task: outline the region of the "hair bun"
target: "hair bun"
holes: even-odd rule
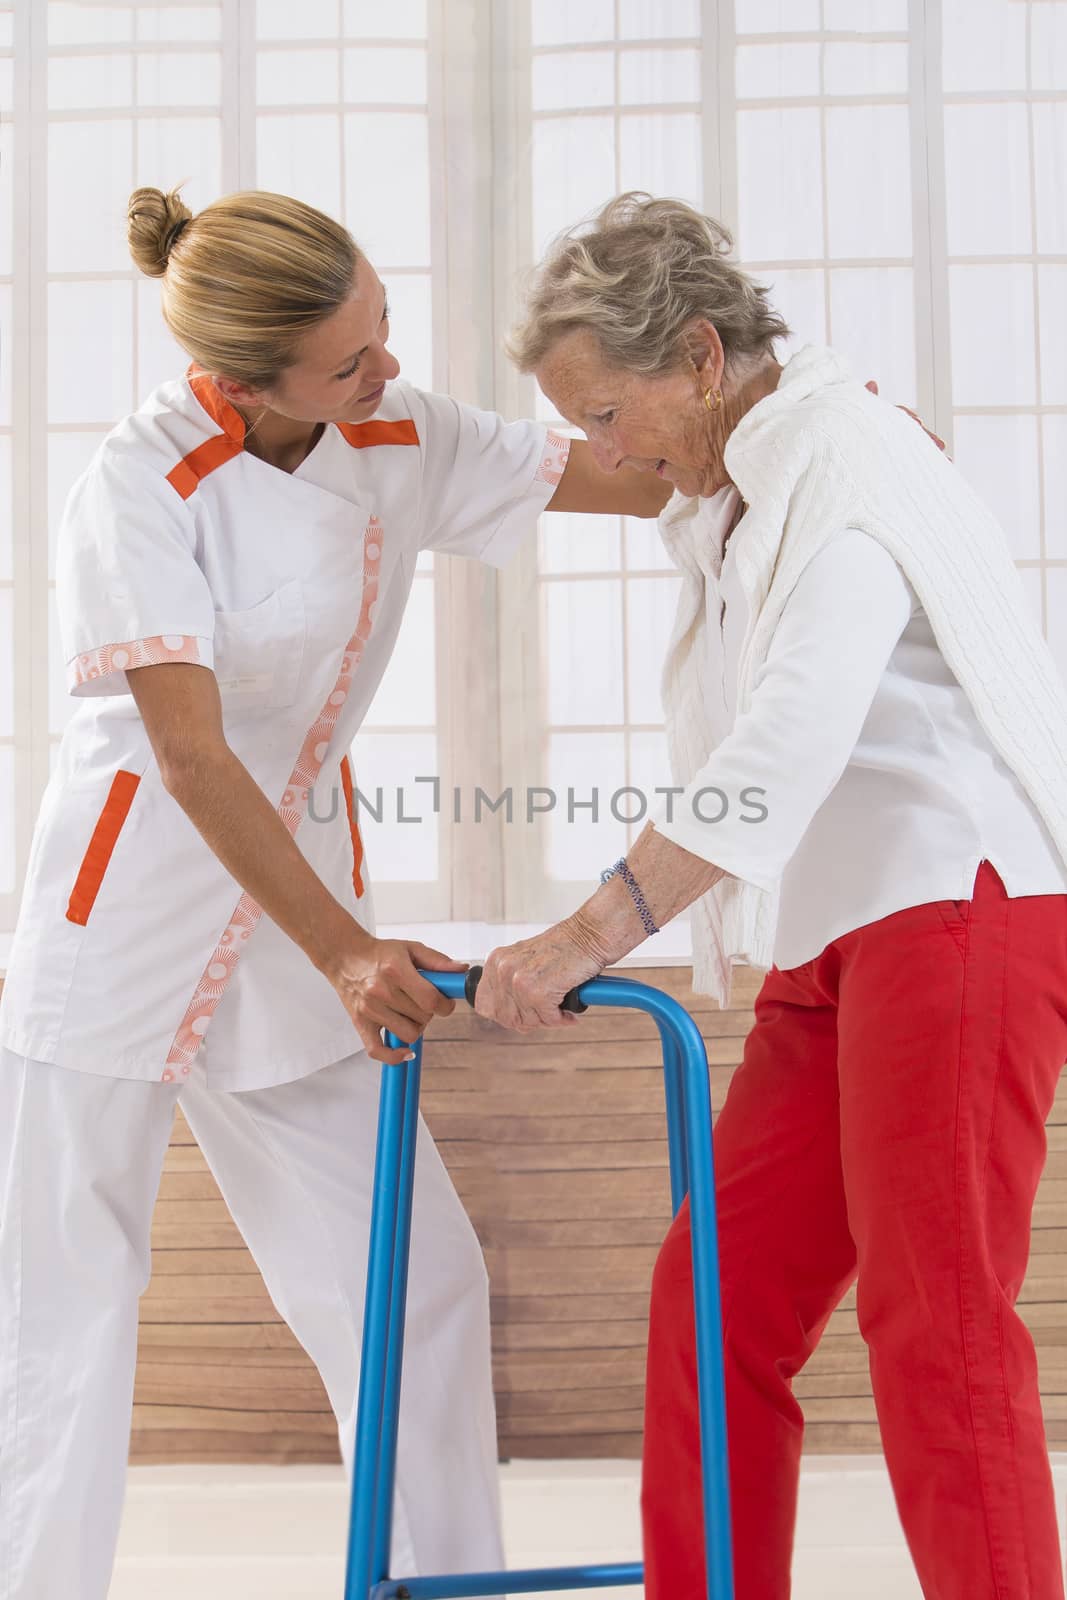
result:
[[[180,198],[178,188],[165,193],[157,188],[142,187],[135,190],[129,200],[127,216],[127,236],[132,259],[140,271],[151,277],[162,277],[166,271],[171,252],[177,239],[192,218],[192,212]]]

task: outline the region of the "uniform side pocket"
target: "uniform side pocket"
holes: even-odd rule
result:
[[[140,781],[140,776],[120,769],[115,775],[77,876],[66,913],[67,920],[85,926],[102,883],[121,830],[126,820]]]

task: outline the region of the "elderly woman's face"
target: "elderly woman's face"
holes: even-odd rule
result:
[[[728,481],[713,429],[714,414],[705,407],[696,369],[691,366],[661,377],[636,376],[605,364],[596,336],[581,329],[558,339],[536,370],[538,383],[561,417],[585,432],[599,468],[610,472],[624,466],[654,472],[688,496],[711,496]]]

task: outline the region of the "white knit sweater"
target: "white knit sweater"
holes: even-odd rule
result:
[[[991,743],[1025,788],[1067,863],[1067,690],[1034,618],[1004,533],[952,464],[905,414],[867,391],[833,350],[807,345],[787,363],[777,389],[743,417],[725,448],[726,469],[750,508],[730,540],[750,619],[738,664],[737,715],[746,710],[784,605],[803,568],[831,536],[849,526],[880,541],[904,570],[923,606],[946,663],[958,679]],[[660,517],[660,535],[684,578],[661,685],[674,783],[687,785],[713,752],[701,684],[707,658],[705,586],[714,570],[707,559],[711,503],[675,495]],[[780,895],[728,876],[691,907],[695,989],[729,1005],[732,961],[770,967]]]

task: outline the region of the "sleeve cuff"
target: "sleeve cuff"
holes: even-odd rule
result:
[[[670,823],[654,817],[651,822],[658,833],[688,853],[721,869],[729,875],[764,891],[773,892],[780,884],[781,872],[772,870],[768,871],[765,863],[758,863],[738,849],[736,839],[727,838],[725,833],[717,837],[714,824],[702,824],[697,821],[674,821]]]
[[[508,513],[494,531],[481,552],[480,559],[498,568],[506,565],[523,539],[532,529],[552,498],[561,480],[569,458],[572,439],[546,427],[536,470],[527,493]]]
[[[114,695],[129,692],[125,669],[175,662],[197,664],[210,668],[214,666],[212,641],[199,635],[165,634],[124,642],[104,645],[78,655],[67,663],[68,691],[75,697]]]

